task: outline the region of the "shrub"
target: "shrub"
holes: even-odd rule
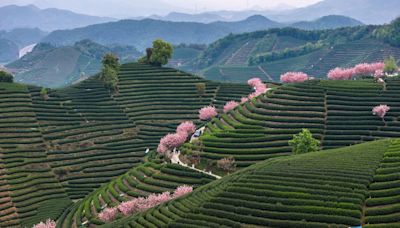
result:
[[[197,83],[195,84],[197,92],[200,97],[204,95],[206,90],[206,84],[204,83]]]
[[[319,149],[320,142],[318,140],[314,139],[311,133],[308,129],[304,129],[298,134],[293,136],[293,139],[289,141],[289,145],[293,147],[293,153],[296,154],[300,154],[318,151]]]
[[[7,82],[12,83],[14,78],[13,75],[5,71],[0,70],[0,82]]]
[[[48,100],[49,96],[48,97],[48,92],[46,88],[42,88],[40,92],[40,94],[44,100]]]
[[[391,74],[395,73],[398,69],[398,67],[396,61],[393,56],[389,57],[391,58],[385,59],[384,64],[384,72]]]
[[[236,163],[234,158],[232,157],[227,157],[229,158],[224,158],[220,159],[217,163],[217,167],[229,173],[235,171],[236,167]]]

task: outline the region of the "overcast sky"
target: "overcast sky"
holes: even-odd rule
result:
[[[229,10],[262,9],[274,8],[277,6],[284,6],[300,7],[313,4],[322,0],[0,0],[0,6],[11,4],[25,5],[28,4],[34,4],[41,8],[47,8],[51,7],[71,10],[76,12],[101,16],[124,17],[145,16],[155,14],[166,14],[173,11],[193,13],[197,12],[219,10]]]

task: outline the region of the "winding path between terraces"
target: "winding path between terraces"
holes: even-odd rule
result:
[[[207,172],[203,170],[198,169],[193,166],[189,166],[189,165],[182,162],[179,157],[180,157],[180,152],[178,149],[178,151],[173,153],[171,160],[172,165],[173,164],[177,164],[188,168],[196,171],[199,172],[215,177],[217,179],[221,179],[221,176],[216,175],[210,172]],[[198,130],[201,130],[203,133],[205,129],[205,127],[202,128]]]

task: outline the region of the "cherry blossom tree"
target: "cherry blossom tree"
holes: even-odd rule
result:
[[[217,116],[218,114],[215,107],[213,106],[205,106],[207,107],[203,107],[200,111],[199,109],[199,118],[202,120],[209,120]]]
[[[181,186],[179,186],[174,192],[172,197],[175,198],[177,198],[190,193],[193,191],[193,187],[185,185]]]
[[[224,113],[227,113],[232,110],[238,106],[239,106],[239,103],[235,101],[230,101],[226,103],[223,109]]]
[[[246,103],[249,99],[248,97],[242,97],[241,100],[240,104],[241,103],[242,104]]]
[[[309,76],[306,74],[302,72],[288,72],[284,74],[280,77],[281,82],[286,83],[298,83],[303,82],[309,79]]]
[[[375,71],[374,76],[375,79],[380,79],[385,76],[384,71],[380,69],[379,69]]]
[[[116,207],[112,207],[114,208],[106,208],[98,215],[100,220],[102,220],[104,222],[108,222],[112,221],[117,217],[118,213],[118,208]]]
[[[390,107],[387,105],[381,105],[383,104],[379,105],[373,108],[372,111],[373,115],[375,115],[379,117],[384,121],[384,117],[386,116],[387,112],[388,112],[390,111]]]
[[[194,133],[195,133],[196,129],[196,125],[191,121],[187,121],[183,122],[177,127],[176,132],[178,133],[182,132],[188,134],[186,135],[190,135]]]
[[[354,68],[339,68],[339,67],[334,69],[330,71],[329,71],[328,75],[328,79],[333,80],[349,80],[353,78],[356,74]]]
[[[259,84],[263,84],[261,79],[259,78],[251,78],[253,79],[249,79],[247,82],[249,86],[254,87],[255,87]]]
[[[160,194],[150,194],[149,196],[145,197],[134,198],[134,199],[124,202],[120,203],[117,207],[104,209],[98,216],[102,221],[107,222],[113,221],[117,216],[119,212],[123,215],[126,216],[145,211],[156,206],[173,199],[180,197],[189,193],[193,191],[193,187],[185,185],[178,187],[172,194],[169,192],[164,192]],[[42,228],[47,228],[46,226]]]
[[[33,226],[33,228],[55,228],[56,226],[56,222],[50,219],[47,219],[46,222],[40,222],[40,223]]]
[[[184,144],[187,139],[188,136],[186,132],[178,132],[180,133],[168,134],[161,139],[159,144],[158,151],[158,152],[162,154],[169,150],[170,151],[174,149],[179,147]]]

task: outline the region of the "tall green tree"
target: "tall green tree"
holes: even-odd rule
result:
[[[150,64],[159,66],[166,65],[173,54],[173,46],[169,43],[160,39],[158,39],[153,42],[153,46],[151,50],[151,55],[149,59]]]
[[[384,64],[385,62],[384,71],[384,72],[391,73],[389,74],[395,73],[398,69],[398,68],[395,58],[392,56],[389,57],[391,58],[385,59]]]
[[[293,136],[293,139],[289,141],[289,145],[293,147],[293,153],[296,154],[300,154],[312,152],[315,152],[319,150],[320,141],[314,139],[311,133],[308,129],[303,129],[301,130],[303,131],[298,134]]]
[[[119,68],[120,66],[118,57],[113,54],[107,54],[103,57],[102,64],[103,62],[103,67],[102,71],[100,75],[100,78],[103,82],[105,87],[109,89],[113,92],[116,92],[118,89],[118,74]]]
[[[120,65],[119,63],[119,59],[115,54],[109,53],[105,55],[104,54],[102,61],[103,67],[108,66],[118,71]]]

